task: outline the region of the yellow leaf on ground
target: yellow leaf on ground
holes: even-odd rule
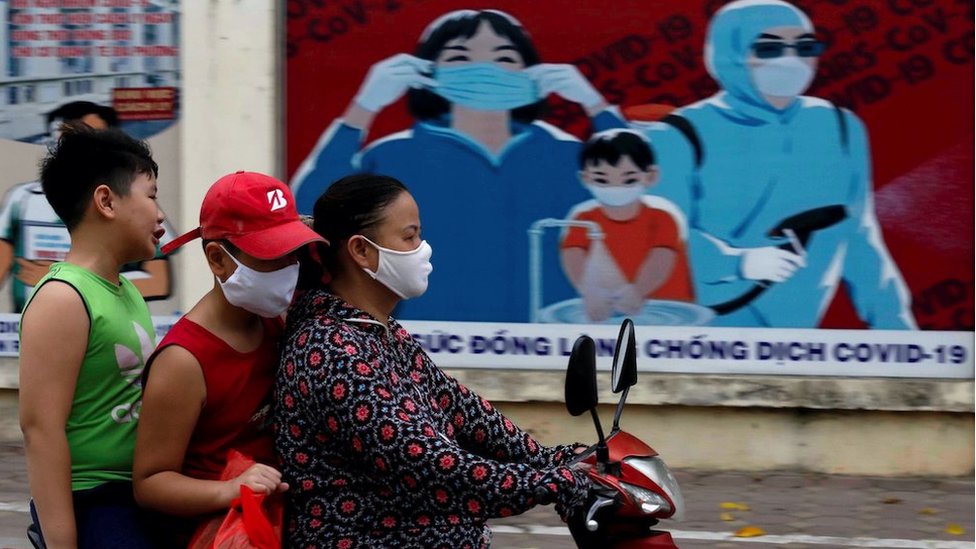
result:
[[[928,507],[919,510],[919,514],[926,515],[933,515],[938,514],[939,511],[936,509]]]
[[[953,535],[963,535],[966,531],[959,525],[954,523],[947,525],[946,532]]]
[[[720,508],[730,510],[749,511],[750,509],[748,505],[743,503],[731,502],[720,502]]]
[[[720,514],[720,519],[723,521],[732,521],[735,519],[734,518],[731,514],[727,512],[724,512]]]
[[[756,537],[765,535],[766,533],[763,529],[757,526],[753,526],[749,525],[751,526],[746,526],[738,530],[734,535],[736,537],[741,537],[745,538],[752,537]]]

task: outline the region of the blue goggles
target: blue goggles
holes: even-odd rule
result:
[[[798,57],[819,57],[825,50],[825,44],[821,41],[814,39],[802,39],[793,44],[775,40],[763,40],[756,42],[752,45],[752,49],[756,58],[763,59],[770,59],[784,56],[787,49],[793,49]]]

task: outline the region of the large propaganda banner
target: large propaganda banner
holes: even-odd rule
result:
[[[287,3],[287,170],[301,213],[311,213],[315,200],[333,181],[356,172],[390,175],[403,181],[419,203],[424,238],[432,245],[434,269],[426,295],[402,303],[395,314],[408,322],[429,352],[450,355],[445,365],[559,367],[564,361],[560,341],[581,332],[613,338],[613,326],[627,316],[637,322],[643,357],[689,370],[802,374],[973,377],[973,2],[953,0],[653,1],[469,2],[441,0],[292,0]]]

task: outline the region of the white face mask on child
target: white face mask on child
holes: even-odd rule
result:
[[[409,251],[398,251],[380,246],[364,236],[359,235],[379,251],[378,267],[375,273],[366,268],[362,268],[365,272],[388,288],[403,299],[407,299],[420,296],[426,291],[428,284],[428,277],[433,269],[430,259],[432,255],[432,247],[424,240],[416,249]]]
[[[257,271],[242,264],[231,254],[224,249],[227,254],[238,267],[226,281],[219,282],[224,295],[229,303],[265,318],[272,318],[280,316],[286,312],[290,304],[297,285],[299,273],[299,263],[295,263],[274,271],[266,272]]]
[[[607,206],[616,207],[627,205],[639,200],[646,191],[646,187],[639,185],[615,186],[609,186],[585,183],[586,187],[600,203]]]

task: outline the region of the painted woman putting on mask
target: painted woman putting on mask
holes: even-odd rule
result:
[[[183,546],[199,519],[227,509],[244,484],[256,492],[273,493],[288,489],[275,465],[270,427],[270,404],[274,372],[279,360],[278,344],[282,326],[281,317],[290,304],[299,273],[295,250],[324,240],[299,220],[291,193],[282,182],[260,173],[238,172],[219,179],[208,192],[201,207],[200,227],[164,246],[164,254],[200,236],[207,262],[215,279],[214,287],[170,330],[146,364],[144,395],[135,453],[134,488],[138,503],[170,514],[189,518],[185,528],[174,529],[173,547]],[[237,450],[258,462],[234,479],[219,481],[230,450]]]
[[[494,409],[492,405],[437,368],[419,345],[390,314],[401,300],[418,297],[426,290],[432,248],[422,239],[418,205],[400,182],[381,175],[355,175],[335,182],[314,205],[315,230],[333,243],[322,258],[332,282],[303,292],[290,310],[275,393],[276,449],[281,456],[283,479],[291,486],[286,494],[286,540],[291,547],[397,548],[472,548],[489,546],[490,534],[485,522],[490,518],[519,514],[538,504],[555,502],[567,511],[584,501],[589,483],[584,474],[562,464],[573,454],[573,446],[544,447]]]
[[[625,122],[574,65],[543,63],[527,29],[510,14],[495,10],[456,10],[434,20],[421,35],[413,55],[399,54],[374,64],[344,114],[330,125],[291,181],[302,213],[310,212],[314,202],[333,181],[355,172],[391,175],[408,185],[417,201],[424,205],[426,231],[437,238],[440,280],[421,301],[403,303],[398,313],[405,319],[476,321],[528,321],[528,242],[525,234],[532,222],[545,217],[563,217],[570,208],[590,197],[577,183],[576,166],[582,145],[578,139],[541,120],[549,94],[584,108],[595,130],[625,127]],[[409,130],[388,135],[363,146],[377,116],[404,95],[415,122]],[[571,288],[557,269],[542,273],[549,298],[571,297]],[[474,258],[472,244],[482,241],[487,226],[501,246],[481,246]],[[469,287],[489,288],[493,291],[471,292]],[[559,261],[555,252],[544,261]]]

